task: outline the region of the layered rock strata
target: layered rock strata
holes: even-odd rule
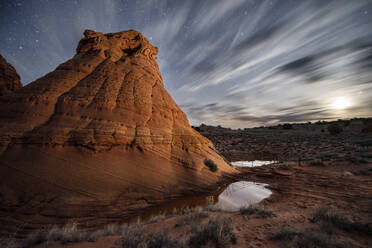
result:
[[[0,96],[4,95],[9,94],[22,87],[21,81],[19,76],[14,67],[11,65],[0,55]]]
[[[191,128],[186,116],[165,89],[156,60],[158,49],[150,44],[142,34],[133,30],[107,34],[86,30],[73,58],[58,66],[54,71],[14,92],[0,97],[0,194],[4,210],[14,206],[25,209],[30,213],[39,213],[38,222],[47,223],[59,218],[65,219],[91,215],[129,216],[127,210],[147,206],[162,199],[205,190],[218,181],[223,173],[231,173],[235,170],[221,158],[210,141]],[[219,170],[213,174],[204,164],[204,159],[212,159],[217,165]]]

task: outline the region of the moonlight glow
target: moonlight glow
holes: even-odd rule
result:
[[[332,107],[333,109],[342,110],[347,108],[351,106],[352,105],[351,100],[345,97],[338,97],[337,99],[336,97],[332,103]]]

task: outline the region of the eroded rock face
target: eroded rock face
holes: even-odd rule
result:
[[[14,67],[11,65],[0,55],[0,96],[4,95],[9,94],[22,87],[21,81],[19,76]]]
[[[156,62],[157,48],[152,46],[142,34],[133,30],[117,33],[105,34],[87,30],[77,48],[76,55],[71,59],[57,67],[56,70],[16,91],[12,94],[0,97],[0,129],[1,159],[0,172],[1,177],[0,192],[4,198],[3,202],[19,203],[33,195],[47,195],[62,202],[65,209],[71,201],[77,202],[94,200],[94,204],[105,202],[115,202],[117,211],[121,212],[138,199],[160,198],[204,189],[217,181],[222,173],[235,171],[216,152],[211,142],[190,127],[186,116],[166,91]],[[213,174],[203,163],[204,159],[212,159],[218,166],[219,170]],[[50,206],[46,204],[44,208],[49,213]],[[77,208],[78,215],[83,214],[82,209]],[[83,203],[87,210],[89,204]],[[58,209],[60,204],[52,207]]]

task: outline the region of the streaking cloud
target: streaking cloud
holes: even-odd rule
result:
[[[92,29],[103,32],[115,32],[128,29],[136,29],[144,33],[160,51],[158,61],[167,88],[186,113],[193,124],[206,123],[234,127],[247,127],[280,123],[371,116],[372,112],[372,27],[372,2],[368,0],[352,1],[341,0],[327,1],[318,0],[310,1],[247,1],[239,0],[173,1],[149,0],[127,1],[114,0],[48,1],[4,1],[0,4],[1,16],[1,35],[0,52],[16,67],[22,78],[24,85],[52,70],[60,63],[74,54],[74,46],[81,37],[84,29]],[[350,102],[346,107],[335,108],[335,99],[346,99]]]

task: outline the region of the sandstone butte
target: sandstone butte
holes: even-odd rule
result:
[[[128,217],[139,208],[146,207],[162,200],[203,191],[215,186],[224,174],[236,172],[216,151],[212,143],[207,139],[191,128],[186,116],[165,89],[156,60],[158,50],[139,32],[133,30],[107,34],[86,30],[78,45],[75,56],[41,78],[0,98],[0,202],[1,207],[0,222],[4,232],[10,232],[23,221],[27,220],[24,225],[35,226],[50,223],[62,223],[71,218],[84,220],[84,225],[91,226],[119,217],[123,218]],[[212,159],[218,166],[218,172],[212,172],[204,164],[204,159]],[[17,76],[7,78],[19,80]],[[9,71],[14,72],[13,68],[9,66]]]

